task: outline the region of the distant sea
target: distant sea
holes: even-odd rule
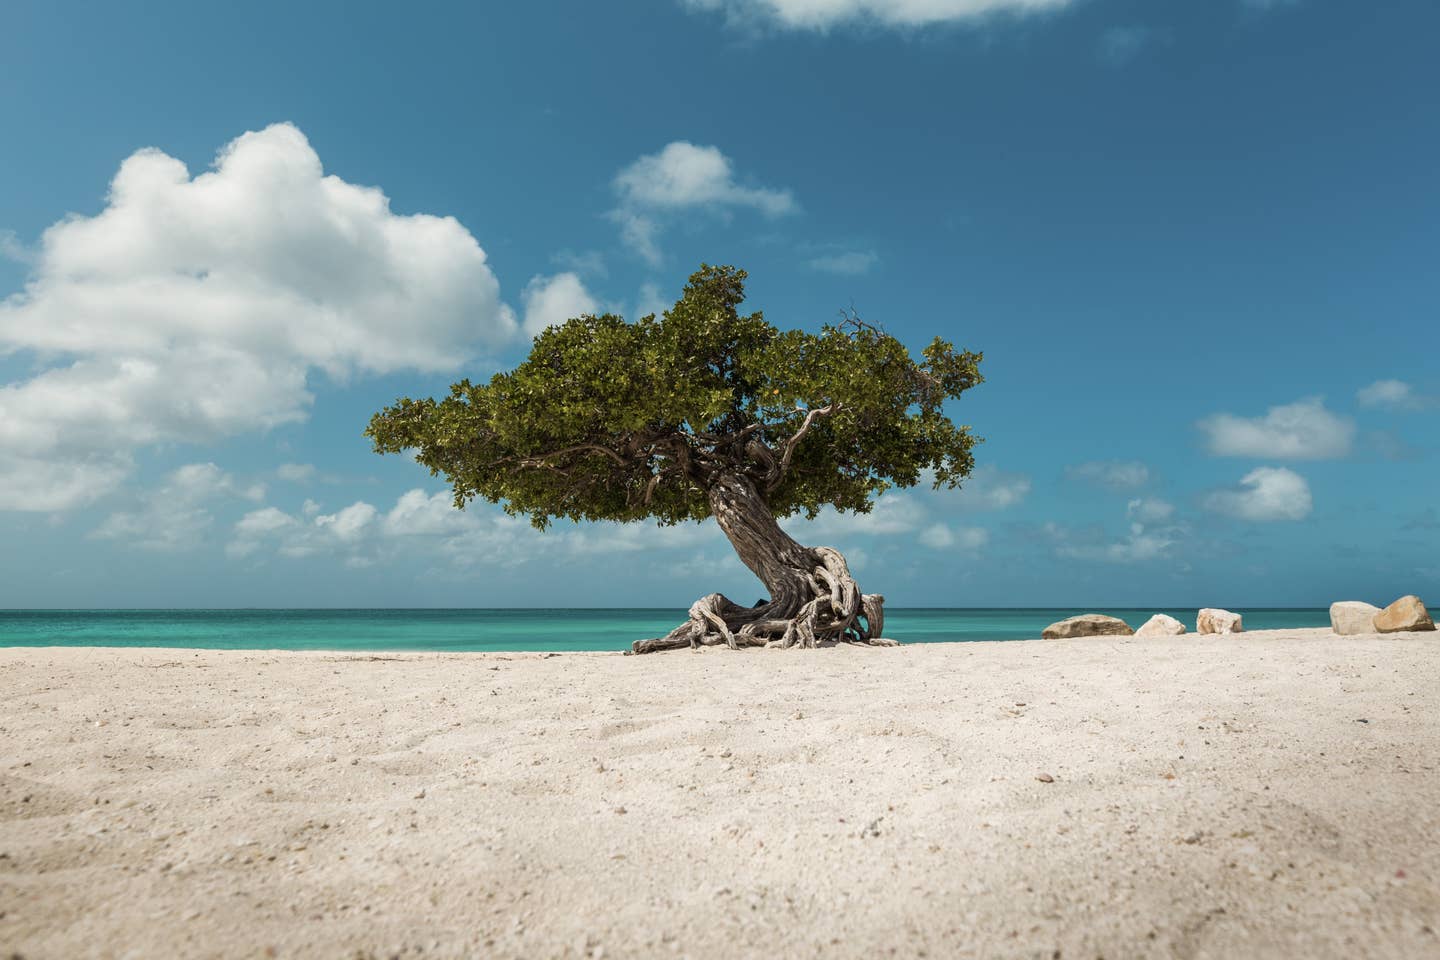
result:
[[[72,610],[0,610],[0,646],[85,646],[378,651],[563,651],[628,649],[631,640],[661,636],[686,617],[683,609],[575,609]],[[1038,637],[1045,625],[1080,612],[1098,612],[1120,617],[1136,628],[1157,611],[1170,614],[1193,628],[1197,611],[1192,608],[1153,609],[1007,608],[985,609],[903,608],[886,610],[885,634],[906,643],[1026,639]],[[1329,625],[1327,609],[1233,609],[1243,614],[1246,629],[1318,627]]]

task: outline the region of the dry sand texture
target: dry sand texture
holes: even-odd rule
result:
[[[1440,957],[1440,643],[1435,634],[1346,637],[1294,629],[1228,637],[1118,638],[807,651],[686,652],[642,658],[587,654],[367,655],[74,649],[0,649],[0,956],[9,957],[941,957]]]

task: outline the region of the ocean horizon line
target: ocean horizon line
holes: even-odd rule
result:
[[[663,636],[686,618],[685,607],[467,608],[123,608],[0,610],[0,646],[71,646],[428,651],[626,650],[636,641]],[[1080,613],[1099,613],[1124,619],[1133,629],[1158,612],[1194,625],[1199,607],[1086,605],[1045,607],[891,607],[886,610],[883,635],[904,643],[1016,640],[1039,638],[1047,625]],[[1328,625],[1328,611],[1322,607],[1236,607],[1249,629],[1304,628]]]

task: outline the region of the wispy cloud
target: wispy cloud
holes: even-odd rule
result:
[[[278,478],[288,482],[301,483],[313,480],[318,475],[318,470],[313,464],[303,463],[282,463],[275,471]]]
[[[1127,515],[1135,521],[1141,523],[1150,524],[1168,521],[1173,517],[1175,510],[1173,504],[1158,498],[1137,498],[1129,501],[1127,505]]]
[[[661,315],[671,305],[666,300],[660,286],[653,282],[647,282],[642,284],[637,297],[633,317],[637,318],[653,314],[657,316]]]
[[[1241,6],[1251,11],[1263,13],[1298,7],[1302,0],[1239,0]]]
[[[1076,529],[1052,522],[1044,525],[1040,531],[1042,539],[1050,541],[1056,556],[1118,564],[1129,564],[1157,560],[1171,556],[1181,544],[1188,531],[1187,525],[1175,520],[1173,505],[1155,498],[1132,499],[1127,505],[1126,514],[1128,525],[1126,533],[1118,538],[1107,534],[1102,526],[1095,526]]]
[[[840,253],[814,257],[806,263],[810,268],[818,271],[844,275],[859,275],[867,273],[878,261],[878,255],[872,251],[849,251]]]
[[[608,276],[608,266],[603,255],[597,251],[576,252],[569,250],[563,250],[552,256],[552,260],[567,271],[594,278],[604,278]]]
[[[851,537],[858,534],[878,535],[910,533],[922,528],[928,517],[928,512],[916,496],[901,493],[892,493],[879,497],[870,513],[841,513],[827,508],[813,521],[798,519],[786,521],[785,525],[793,534],[807,538],[834,539]]]
[[[1412,412],[1425,409],[1437,405],[1436,399],[1419,393],[1410,383],[1394,379],[1381,379],[1357,391],[1356,400],[1362,408]]]
[[[215,521],[209,506],[216,501],[230,499],[257,501],[265,496],[265,485],[256,483],[244,484],[211,462],[186,465],[170,473],[158,488],[142,496],[137,509],[114,512],[90,534],[93,538],[115,540],[146,550],[175,552],[197,548]]]
[[[920,533],[918,539],[922,545],[938,550],[954,550],[964,552],[973,552],[981,550],[989,543],[990,536],[988,531],[982,528],[968,527],[959,527],[944,523],[937,523],[929,526]]]
[[[856,537],[902,538],[916,542],[929,549],[969,553],[977,552],[988,544],[990,535],[986,529],[954,523],[939,516],[937,508],[947,505],[933,495],[922,492],[892,492],[878,498],[871,513],[840,513],[827,508],[814,520],[793,519],[785,522],[786,530],[803,542],[839,544],[848,557],[855,548]]]
[[[1146,464],[1136,461],[1093,461],[1065,467],[1066,478],[1087,483],[1117,492],[1135,490],[1145,485],[1150,480],[1150,471]]]
[[[1430,507],[1406,520],[1400,528],[1405,531],[1440,530],[1440,510]]]
[[[722,13],[731,24],[744,26],[771,25],[785,29],[825,31],[838,26],[858,24],[898,28],[911,28],[937,24],[974,22],[999,15],[1024,15],[1059,10],[1071,5],[1074,0],[681,0],[691,10]]]
[[[14,232],[9,230],[0,230],[0,258],[6,259],[23,264],[33,263],[35,258],[34,252],[30,250],[22,243]]]
[[[1145,26],[1132,25],[1111,27],[1102,33],[1097,44],[1097,54],[1101,61],[1112,66],[1124,66],[1138,57],[1148,48],[1169,39],[1168,32]]]
[[[959,491],[938,491],[933,495],[942,502],[967,511],[997,511],[1015,507],[1024,501],[1032,490],[1032,480],[1027,474],[1003,471],[987,463],[977,468]],[[928,484],[931,480],[922,477],[922,484]]]

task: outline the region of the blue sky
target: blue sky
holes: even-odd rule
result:
[[[483,377],[524,357],[527,329],[586,310],[650,311],[669,301],[700,261],[748,268],[751,302],[778,325],[815,327],[849,305],[917,348],[937,334],[985,354],[985,382],[952,409],[986,439],[965,492],[892,491],[871,516],[789,524],[798,539],[846,549],[863,586],[899,605],[1312,604],[1440,592],[1437,369],[1440,229],[1439,8],[1428,2],[1017,0],[660,0],[630,4],[251,3],[247,5],[8,3],[0,19],[0,446],[0,606],[498,606],[549,603],[558,583],[575,604],[680,606],[717,588],[747,602],[759,589],[711,524],[677,529],[561,527],[540,535],[483,504],[455,514],[441,483],[404,458],[377,458],[360,435],[370,414],[398,396],[440,393],[457,376]]]

